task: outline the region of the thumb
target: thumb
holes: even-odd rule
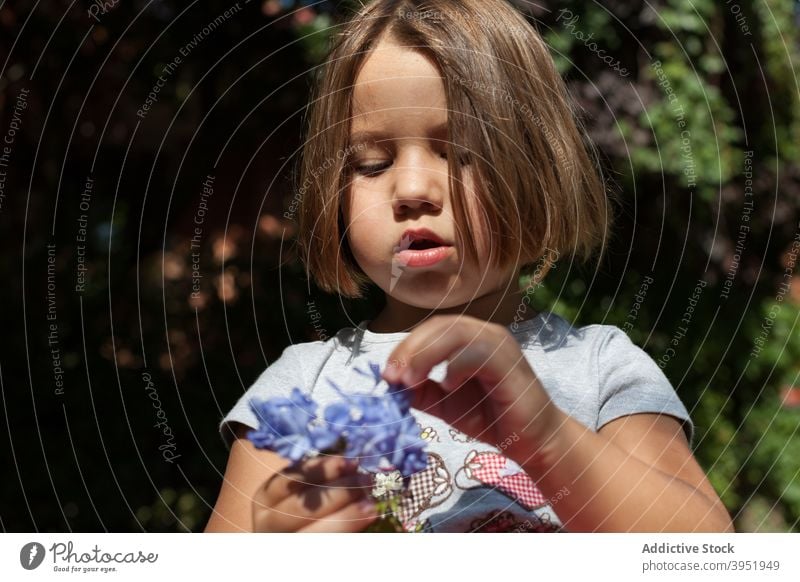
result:
[[[409,386],[411,407],[435,416],[440,417],[442,403],[447,394],[438,383],[432,380],[427,379],[410,387]]]

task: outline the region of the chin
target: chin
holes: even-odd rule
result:
[[[448,296],[446,289],[426,292],[424,291],[410,291],[406,289],[399,289],[396,287],[391,292],[387,286],[383,291],[397,301],[414,308],[436,311],[456,307],[467,302],[458,297],[454,297],[452,293]]]

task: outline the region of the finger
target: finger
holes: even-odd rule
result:
[[[483,406],[488,414],[489,427],[496,423],[511,423],[517,426],[527,426],[531,415],[539,412],[543,404],[544,388],[521,350],[504,350],[506,353],[498,357],[491,366],[484,362],[476,361],[466,352],[459,353],[447,365],[447,376],[442,383],[443,390],[449,392],[458,390],[460,398],[467,399],[467,393],[473,406]],[[467,387],[480,389],[465,391]]]
[[[428,379],[423,381],[410,391],[410,406],[416,409],[441,418],[442,406],[448,393],[443,390],[440,384],[432,380]]]
[[[510,404],[510,399],[516,397],[495,389],[502,386],[505,380],[514,374],[518,365],[524,365],[528,363],[520,350],[508,350],[507,342],[514,339],[509,337],[509,341],[501,338],[488,354],[468,347],[458,352],[447,363],[447,374],[441,383],[444,391],[451,392],[466,384],[472,378],[478,379],[485,390],[485,397],[491,396],[497,404]]]
[[[256,501],[260,501],[269,507],[274,507],[282,500],[291,495],[310,485],[327,483],[347,475],[355,474],[357,470],[356,463],[337,455],[338,456],[319,456],[288,467],[272,476],[259,491],[256,497]]]
[[[338,511],[351,504],[367,498],[370,492],[372,484],[371,479],[368,475],[350,475],[325,484],[313,484],[306,487],[297,493],[286,498],[273,508],[254,519],[262,519],[268,531],[291,532],[300,530],[318,520]]]
[[[388,363],[382,375],[388,382],[402,382],[404,374],[408,369],[407,355],[415,353],[425,348],[426,344],[436,343],[437,338],[448,331],[458,320],[458,316],[451,316],[435,316],[421,323],[401,342],[395,347],[388,359]]]
[[[412,391],[411,405],[415,408],[437,417],[448,423],[458,430],[474,438],[485,440],[487,437],[485,433],[486,426],[492,422],[493,414],[486,418],[487,409],[486,394],[481,385],[476,381],[468,381],[453,391],[444,391],[436,381],[427,380]]]
[[[438,416],[459,430],[479,440],[486,440],[494,432],[502,439],[512,432],[528,438],[528,442],[539,443],[543,435],[552,432],[541,428],[547,425],[547,419],[555,416],[554,408],[546,391],[524,355],[520,354],[518,360],[508,366],[502,375],[496,375],[479,370],[475,372],[472,363],[454,360],[448,364],[448,376],[443,383],[443,390],[452,395],[442,403]],[[526,443],[522,441],[521,448]],[[523,366],[528,370],[522,371]],[[507,455],[512,451],[506,450]]]
[[[433,366],[443,361],[451,359],[462,350],[468,350],[473,358],[484,361],[492,352],[491,348],[500,338],[495,335],[494,325],[472,318],[449,316],[443,316],[427,321],[412,332],[394,351],[390,357],[391,361],[402,362],[402,370],[393,369],[386,371],[389,376],[395,378],[399,375],[399,380],[409,385],[415,384],[426,378]]]
[[[453,390],[471,378],[480,377],[485,384],[494,385],[501,381],[512,367],[514,354],[521,351],[513,338],[507,334],[497,333],[495,329],[479,328],[456,328],[449,332],[438,342],[412,356],[407,357],[410,372],[406,378],[408,384],[413,385],[426,378],[432,367],[442,361],[447,361],[447,376],[441,385],[446,390]],[[516,345],[516,350],[508,349],[512,342]]]
[[[366,499],[363,503],[357,502],[349,505],[329,515],[310,524],[299,531],[305,533],[361,532],[378,517],[378,513],[374,501]]]
[[[453,389],[444,389],[442,385],[432,380],[428,379],[416,385],[410,393],[411,397],[411,406],[416,409],[438,417],[450,422],[441,415],[446,414],[451,417],[451,411],[457,408],[465,413],[474,412],[473,408],[485,395],[482,389],[471,381]]]
[[[486,376],[488,371],[488,366],[495,353],[489,350],[480,350],[471,345],[468,345],[463,348],[451,356],[448,360],[446,377],[443,380],[441,384],[444,391],[451,392],[458,389],[470,379],[476,376]]]

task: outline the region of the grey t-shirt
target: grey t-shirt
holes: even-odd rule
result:
[[[616,326],[592,325],[576,328],[556,314],[545,312],[508,328],[518,341],[526,358],[556,406],[593,431],[616,418],[637,413],[661,413],[681,420],[690,442],[694,429],[687,411],[668,380],[653,360]],[[570,493],[566,486],[547,500],[535,483],[535,476],[528,476],[518,464],[502,455],[500,443],[486,443],[463,434],[436,417],[412,408],[423,438],[428,441],[428,468],[413,475],[399,516],[407,528],[438,532],[493,531],[548,531],[560,529],[561,524],[555,511],[559,500]],[[366,370],[372,361],[384,368],[393,349],[408,333],[375,333],[367,330],[368,320],[354,328],[344,328],[328,340],[291,345],[268,367],[222,420],[219,430],[229,447],[232,441],[226,423],[237,422],[255,428],[258,423],[247,402],[254,397],[261,399],[279,395],[288,396],[295,385],[312,396],[323,407],[339,398],[325,380],[329,377],[341,387],[359,393],[374,388],[370,379],[356,372],[355,368]],[[434,367],[428,377],[438,382],[445,378],[447,361]]]

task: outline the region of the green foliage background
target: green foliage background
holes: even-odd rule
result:
[[[0,10],[0,53],[9,56],[0,76],[3,135],[9,127],[20,90],[31,91],[14,144],[0,217],[4,347],[0,354],[0,383],[8,443],[0,448],[6,468],[0,524],[5,531],[200,531],[219,492],[227,454],[216,431],[217,422],[255,378],[290,343],[331,336],[338,328],[371,316],[382,301],[376,292],[364,303],[342,301],[310,287],[290,245],[295,225],[282,217],[296,190],[292,182],[312,78],[340,18],[354,3],[328,2],[313,8],[252,0],[195,45],[168,79],[148,113],[137,114],[169,62],[231,4],[213,0],[201,4],[125,2],[94,20],[86,14],[91,3],[37,5],[32,13],[6,2]],[[603,323],[622,327],[664,367],[696,423],[695,451],[741,531],[798,531],[800,527],[800,412],[793,387],[800,386],[800,336],[797,332],[800,292],[790,244],[800,233],[800,107],[798,75],[798,4],[790,1],[660,1],[517,3],[545,36],[599,153],[609,187],[620,194],[619,222],[602,263],[580,265],[562,256],[542,287],[529,286],[537,309],[552,309],[578,324]],[[192,302],[192,239],[204,179],[216,176],[199,248],[201,298]],[[87,286],[75,292],[81,192],[89,175],[95,183],[88,212]],[[49,343],[47,245],[55,247],[58,344]],[[699,280],[706,284],[673,358],[663,360]],[[753,210],[743,239],[746,155],[752,160]],[[177,460],[165,462],[159,418],[169,420]],[[65,393],[55,394],[52,349],[57,348],[64,369]],[[628,73],[625,77],[599,60],[591,41],[618,60]],[[683,128],[653,65],[657,60],[681,109]],[[152,377],[162,417],[143,378]],[[753,356],[758,337],[766,338],[764,349]],[[693,184],[685,173],[690,162],[695,171]],[[733,272],[730,294],[722,292]],[[644,278],[653,278],[642,298]]]

